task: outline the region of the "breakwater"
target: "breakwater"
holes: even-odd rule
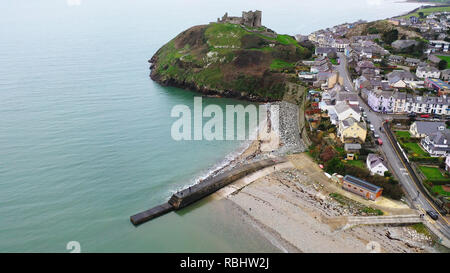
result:
[[[224,172],[212,177],[207,178],[195,185],[180,191],[172,195],[172,196],[168,202],[134,215],[130,217],[131,223],[136,226],[175,210],[181,209],[211,194],[237,180],[242,178],[247,175],[265,168],[286,162],[288,160],[282,157],[278,157],[271,159],[267,159],[243,165]]]

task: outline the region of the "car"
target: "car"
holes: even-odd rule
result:
[[[379,145],[383,145],[383,142],[381,138],[378,138],[376,141],[377,144]]]
[[[426,114],[424,114],[419,117],[423,118],[430,118],[430,115]]]
[[[381,137],[377,134],[374,134],[375,139],[376,138],[377,138]]]
[[[434,114],[433,117],[435,119],[439,119],[437,120],[442,119],[442,116],[437,114],[436,114]]]
[[[415,117],[418,115],[414,113],[410,113],[406,116],[414,118]]]
[[[365,118],[367,118],[367,114],[364,112],[363,111],[362,116]]]
[[[374,127],[371,123],[370,125],[370,130],[373,131],[374,131]]]
[[[436,212],[429,210],[431,211],[427,211],[427,214],[434,220],[438,220],[438,214]]]

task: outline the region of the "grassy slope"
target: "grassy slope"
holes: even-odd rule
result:
[[[400,18],[409,18],[410,16],[414,16],[419,17],[419,12],[423,12],[424,14],[424,16],[426,16],[434,12],[446,12],[444,11],[450,12],[450,7],[432,7],[428,8],[420,9],[415,12],[399,17]]]

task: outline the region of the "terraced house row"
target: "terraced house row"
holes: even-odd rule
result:
[[[362,95],[367,101],[372,110],[376,112],[400,114],[412,113],[421,114],[433,114],[450,116],[450,98],[446,96],[437,97],[419,96],[414,96],[404,92],[394,91],[373,90],[363,89],[362,91]]]

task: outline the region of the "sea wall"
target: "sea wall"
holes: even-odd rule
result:
[[[195,185],[174,194],[172,196],[168,202],[145,211],[134,215],[130,217],[130,221],[136,226],[163,215],[174,210],[178,210],[183,208],[211,194],[233,182],[249,174],[274,165],[277,164],[286,162],[288,160],[284,158],[274,158],[272,159],[267,159],[243,165],[204,180]]]

